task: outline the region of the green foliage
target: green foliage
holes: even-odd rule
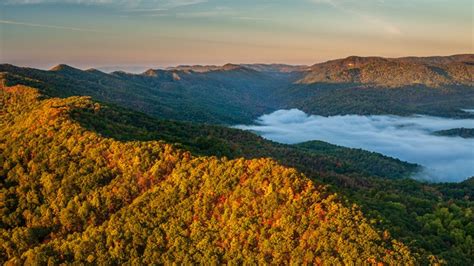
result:
[[[293,145],[285,145],[266,140],[250,132],[220,126],[206,125],[188,122],[155,119],[146,115],[111,105],[101,104],[101,109],[82,109],[73,111],[73,118],[80,122],[82,126],[96,132],[104,136],[126,141],[131,140],[163,140],[188,150],[197,155],[211,155],[232,158],[244,157],[249,159],[254,158],[271,157],[292,167],[300,165],[312,165],[312,169],[316,171],[335,171],[339,173],[365,173],[373,176],[393,178],[400,178],[407,177],[417,169],[417,165],[411,164],[373,152],[369,152],[359,149],[352,149],[321,142],[309,142],[305,144]]]
[[[443,236],[430,232],[420,233],[425,224],[418,217],[433,214],[439,204],[447,204],[453,200],[462,208],[462,212],[469,212],[473,210],[474,183],[467,181],[460,184],[428,184],[409,179],[400,179],[416,172],[417,166],[378,154],[356,149],[350,149],[317,141],[294,145],[284,145],[265,140],[251,133],[222,127],[174,121],[157,120],[142,114],[125,110],[109,105],[102,105],[101,109],[95,112],[90,109],[82,109],[73,116],[85,127],[109,137],[125,140],[141,139],[146,140],[163,140],[177,145],[197,155],[210,155],[225,156],[229,158],[273,158],[283,165],[296,168],[318,183],[331,184],[330,189],[342,195],[361,206],[366,214],[373,219],[381,230],[388,230],[397,238],[402,240],[418,253],[420,260],[427,263],[434,258],[431,254],[436,254],[439,260],[468,262],[473,260],[472,253],[458,253],[456,246],[461,243],[453,243]],[[466,235],[473,235],[465,231]]]
[[[474,214],[472,209],[466,209],[456,205],[455,203],[441,204],[437,205],[433,213],[428,214],[418,217],[418,219],[423,226],[420,234],[432,235],[436,235],[445,241],[441,241],[433,242],[434,239],[427,244],[435,245],[443,251],[439,254],[452,264],[459,265],[466,263],[466,259],[462,257],[465,256],[472,258],[474,255],[474,238]],[[449,246],[445,245],[450,242]]]
[[[331,84],[318,83],[305,85],[303,84],[292,85],[291,89],[281,92],[281,98],[285,99],[286,105],[293,108],[299,108],[307,113],[327,116],[347,114],[370,115],[385,115],[389,114],[407,116],[405,115],[419,114],[448,117],[472,117],[472,114],[460,110],[463,108],[469,108],[474,105],[474,91],[472,86],[447,86],[439,88],[432,88],[421,85],[416,85],[398,88],[374,87],[365,85],[355,84]]]
[[[397,159],[382,155],[378,153],[365,151],[361,149],[353,149],[335,145],[320,141],[310,141],[295,145],[300,149],[306,151],[323,156],[330,156],[346,162],[357,167],[357,170],[361,173],[365,173],[382,177],[403,178],[408,178],[411,174],[417,170],[417,166],[403,162]]]
[[[474,138],[474,128],[453,128],[455,129],[442,130],[434,132],[434,134],[442,136],[458,136],[464,138]]]
[[[118,72],[108,74],[95,70],[84,71],[63,65],[49,71],[17,67],[10,65],[0,65],[0,70],[9,86],[19,84],[39,88],[42,93],[51,97],[65,97],[81,95],[91,96],[95,100],[115,104],[159,118],[213,124],[231,125],[249,123],[262,114],[285,108],[298,108],[308,113],[322,115],[357,114],[365,115],[386,114],[406,115],[417,114],[457,117],[473,116],[460,110],[474,106],[474,93],[472,89],[472,79],[466,78],[473,69],[472,65],[456,62],[447,82],[437,80],[429,81],[421,81],[424,76],[412,69],[413,74],[403,78],[410,81],[415,78],[418,82],[396,82],[391,72],[402,73],[409,70],[405,68],[384,71],[372,65],[369,70],[384,76],[375,83],[357,79],[337,79],[333,81],[326,81],[325,71],[331,72],[335,68],[337,77],[340,71],[346,76],[346,64],[323,66],[322,70],[306,72],[302,70],[294,72],[257,71],[245,66],[234,66],[202,72],[196,72],[187,69],[161,70],[151,70],[137,75]],[[297,81],[312,73],[322,77],[315,83],[306,84]],[[429,66],[429,72],[438,73]]]
[[[445,262],[456,264],[472,264],[474,260],[472,252],[472,220],[474,187],[473,178],[459,184],[428,184],[404,178],[415,170],[417,166],[373,153],[340,147],[320,142],[311,142],[300,145],[284,145],[267,141],[251,133],[223,127],[157,119],[112,105],[95,103],[86,97],[72,97],[64,99],[46,99],[38,92],[29,88],[16,87],[1,90],[0,148],[1,204],[1,242],[5,243],[0,250],[1,257],[20,262],[41,261],[55,263],[77,260],[92,263],[118,263],[126,261],[120,254],[141,254],[143,245],[124,246],[122,242],[112,245],[117,251],[108,251],[113,242],[106,242],[112,232],[103,228],[110,221],[114,221],[115,229],[126,221],[120,216],[130,208],[131,204],[158,187],[176,171],[199,159],[193,156],[216,156],[234,159],[273,158],[281,165],[295,168],[317,184],[329,185],[328,190],[316,189],[323,198],[335,192],[351,204],[356,203],[369,220],[369,227],[383,232],[382,237],[394,238],[407,245],[411,253],[402,245],[395,244],[391,247],[406,258],[410,253],[421,263]],[[213,173],[225,173],[223,164],[234,168],[233,161],[205,157],[220,170],[208,169]],[[175,252],[162,248],[152,260],[163,262],[173,260]],[[470,101],[468,90],[460,89],[462,96],[451,102]],[[206,259],[224,262],[228,258],[212,252]],[[200,261],[204,255],[192,258],[182,255],[178,256],[182,262]],[[197,248],[200,244],[184,237],[179,243]],[[311,251],[302,255],[305,259],[313,260],[322,254]],[[93,246],[103,251],[100,259],[89,255]],[[258,164],[280,169],[271,161],[257,160]],[[147,243],[161,243],[162,232],[153,239],[146,239]],[[430,99],[434,103],[443,90],[438,89]],[[276,171],[268,174],[272,179],[284,174]],[[261,240],[261,246],[274,246],[271,241]],[[399,93],[406,96],[401,90],[391,89],[389,96]],[[188,177],[203,178],[197,169],[196,175],[190,172]],[[324,262],[342,262],[332,257]],[[446,91],[446,102],[454,95]],[[201,243],[211,250],[214,245]],[[149,228],[140,228],[152,235]],[[43,84],[43,88],[53,88],[48,84]],[[183,173],[182,180],[187,180],[188,176]],[[143,207],[153,201],[145,200]],[[100,237],[89,241],[86,237]],[[343,216],[349,222],[353,217]],[[244,258],[249,252],[237,256]],[[85,86],[80,80],[76,85]],[[184,187],[189,188],[189,184],[183,182]],[[180,209],[177,204],[172,210]],[[80,243],[80,249],[73,243]],[[194,189],[201,191],[200,185]],[[229,179],[235,178],[226,174]]]
[[[79,97],[40,99],[37,91],[26,87],[16,86],[1,89],[0,163],[1,167],[0,198],[0,258],[2,263],[21,264],[53,264],[70,263],[107,265],[127,263],[134,264],[187,263],[268,263],[281,264],[296,263],[361,264],[365,263],[414,264],[415,260],[406,246],[376,229],[363,215],[358,206],[345,203],[337,196],[293,169],[282,166],[270,159],[229,159],[203,156],[196,157],[169,144],[159,141],[119,141],[101,136],[84,128],[70,117],[76,116],[84,110],[100,113],[101,106],[86,97]]]
[[[140,75],[136,75],[119,72],[108,74],[97,71],[82,71],[65,65],[61,65],[50,71],[46,71],[28,68],[22,68],[4,64],[0,66],[0,73],[5,72],[3,78],[9,86],[20,84],[37,88],[44,94],[51,97],[65,97],[81,95],[91,96],[94,100],[109,102],[154,116],[163,118],[215,124],[226,124],[249,123],[257,116],[273,109],[274,103],[267,98],[273,87],[289,83],[288,77],[293,74],[266,74],[244,68],[232,69],[228,71],[217,71],[206,73],[197,73],[186,71],[174,71],[152,70]]]

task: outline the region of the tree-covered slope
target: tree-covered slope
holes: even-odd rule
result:
[[[408,58],[357,57],[353,56],[313,65],[305,76],[297,82],[304,84],[321,83],[351,83],[371,85],[385,87],[403,87],[415,85],[423,85],[427,87],[437,87],[445,85],[458,85],[473,86],[474,66],[474,55],[457,55],[448,57]]]
[[[432,185],[408,179],[384,178],[384,172],[377,168],[361,169],[365,162],[362,158],[370,158],[380,166],[386,165],[406,174],[413,170],[412,165],[371,153],[343,148],[323,143],[309,143],[300,147],[273,143],[247,132],[222,127],[153,119],[145,115],[121,108],[96,103],[84,97],[43,99],[39,92],[28,88],[17,87],[2,90],[1,160],[2,236],[2,256],[18,262],[37,260],[54,262],[80,260],[123,262],[129,255],[134,258],[147,250],[148,236],[154,232],[147,226],[160,224],[160,228],[179,224],[184,231],[190,220],[163,221],[156,217],[170,217],[173,211],[194,212],[175,201],[178,205],[148,195],[172,195],[164,188],[198,191],[198,195],[173,193],[194,207],[200,206],[203,201],[218,204],[220,198],[212,202],[203,191],[203,182],[219,190],[224,180],[237,180],[222,191],[233,195],[238,188],[248,192],[258,203],[255,208],[266,202],[265,195],[253,194],[262,178],[279,194],[287,179],[293,184],[309,184],[309,177],[314,187],[308,194],[319,194],[322,200],[337,192],[334,203],[338,209],[357,204],[364,213],[362,220],[376,232],[384,232],[380,238],[368,238],[374,245],[363,242],[341,242],[355,247],[363,244],[362,250],[375,250],[393,237],[405,243],[419,263],[445,261],[454,264],[468,264],[473,261],[474,209],[472,198],[474,194],[474,184],[469,180],[459,184],[440,184]],[[229,249],[223,249],[214,231],[206,232],[216,224],[205,224],[207,243],[219,243],[206,256],[212,254],[222,261],[227,261]],[[148,254],[156,254],[164,261],[177,256],[183,261],[191,259],[188,253],[175,250],[161,249],[153,253],[148,247]],[[149,213],[156,213],[157,206],[164,206],[169,211],[158,216],[140,216],[142,206]],[[357,225],[360,215],[357,208],[341,218]],[[299,255],[289,255],[284,247],[279,246],[277,261],[284,258],[301,259]],[[250,187],[240,188],[243,170],[257,183],[247,183]],[[196,239],[185,238],[184,246],[199,250]],[[256,229],[266,225],[258,214],[251,219]],[[89,257],[87,250],[98,247],[100,256]],[[253,158],[271,157],[277,162],[267,159],[243,160],[238,157]],[[337,248],[334,257],[326,257],[323,261],[329,261],[337,257],[342,261]],[[315,259],[323,254],[308,247]],[[304,213],[295,210],[292,217],[300,219]],[[202,253],[196,252],[193,259],[204,258]],[[301,204],[277,200],[278,204]],[[190,232],[164,230],[172,234]],[[283,242],[277,229],[275,238]],[[268,213],[276,211],[265,204]],[[182,181],[169,183],[171,177]],[[311,195],[305,202],[312,205]],[[210,204],[207,210],[212,210],[216,205]],[[322,246],[335,244],[329,240]],[[351,255],[354,249],[344,248]],[[222,159],[203,156],[216,155]],[[297,172],[284,167],[294,167]],[[166,236],[161,230],[159,237]],[[258,213],[258,209],[248,209]],[[324,231],[325,236],[332,235]]]
[[[226,124],[249,123],[257,116],[275,109],[275,101],[267,97],[276,88],[289,84],[291,73],[279,74],[265,73],[242,67],[199,73],[190,71],[170,70],[149,70],[142,74],[131,74],[120,72],[116,72],[109,74],[94,70],[83,71],[64,65],[60,65],[48,71],[17,67],[10,65],[0,65],[0,71],[8,85],[21,84],[38,88],[46,95],[53,97],[65,97],[81,95],[90,96],[97,100],[113,103],[157,117],[170,119],[192,121],[213,124]]]
[[[474,138],[474,128],[452,128],[454,129],[442,130],[434,132],[434,134],[441,136],[445,136],[456,137],[456,136],[464,138]]]
[[[53,97],[65,97],[81,95],[91,96],[95,100],[112,103],[151,115],[158,118],[190,121],[211,124],[223,124],[228,125],[250,123],[259,116],[279,109],[298,108],[308,113],[322,115],[353,114],[390,114],[403,115],[420,114],[444,116],[468,116],[469,114],[460,110],[474,107],[474,93],[472,79],[474,60],[471,54],[445,57],[409,58],[394,59],[363,57],[351,57],[318,64],[311,67],[276,65],[239,65],[229,64],[222,66],[181,66],[165,70],[151,69],[141,74],[132,74],[121,72],[105,73],[92,69],[83,71],[66,65],[60,65],[48,71],[18,67],[6,64],[0,65],[0,73],[9,85],[21,84],[38,88],[46,95]]]
[[[284,145],[265,140],[251,133],[229,128],[174,121],[157,120],[142,114],[108,105],[102,105],[100,110],[82,109],[71,116],[84,126],[105,136],[123,140],[165,140],[198,155],[214,155],[235,158],[241,157],[250,158],[273,158],[283,165],[296,168],[317,183],[329,185],[330,190],[344,196],[351,202],[359,205],[380,230],[388,230],[392,235],[406,243],[410,243],[410,247],[415,250],[421,262],[444,261],[455,264],[465,264],[473,261],[474,257],[472,250],[474,231],[474,205],[472,200],[474,196],[474,184],[468,181],[458,184],[429,184],[406,178],[416,170],[416,166],[375,153],[354,149],[345,148],[321,142],[310,142],[299,145]],[[434,253],[438,258],[429,257]]]
[[[246,262],[277,263],[375,263],[379,262],[413,264],[414,260],[408,248],[377,229],[364,217],[357,206],[346,203],[322,186],[317,185],[294,169],[284,167],[269,159],[246,160],[242,159],[231,160],[212,157],[198,157],[159,141],[135,141],[123,142],[101,136],[84,128],[71,117],[81,108],[100,112],[101,106],[85,97],[53,98],[43,99],[36,89],[20,86],[1,88],[0,151],[1,244],[0,253],[2,262],[34,264],[85,263],[98,264],[192,262],[242,263]]]
[[[327,143],[320,141],[309,141],[304,143],[294,144],[300,150],[323,156],[336,158],[349,164],[356,166],[359,173],[364,173],[387,178],[394,177],[409,177],[415,173],[416,173],[417,167],[401,161],[375,152],[371,152],[360,149],[348,148]]]
[[[82,109],[74,111],[72,117],[81,123],[83,127],[99,133],[104,136],[122,140],[163,140],[190,151],[194,154],[208,156],[225,156],[229,158],[235,158],[244,157],[250,159],[254,158],[271,157],[294,168],[298,165],[311,165],[311,170],[322,172],[334,171],[340,173],[364,173],[368,175],[395,179],[408,177],[418,170],[420,166],[412,164],[379,154],[358,149],[352,149],[321,142],[317,142],[321,145],[312,146],[310,150],[299,145],[286,145],[267,140],[251,132],[214,125],[208,125],[179,121],[173,121],[153,118],[141,113],[135,112],[112,105],[102,104],[100,110]],[[366,167],[372,162],[372,167]]]
[[[285,99],[286,106],[299,109],[310,114],[316,114],[326,116],[350,114],[365,115],[397,115],[406,116],[415,114],[419,114],[448,117],[473,117],[471,113],[462,111],[462,109],[474,106],[474,86],[444,86],[437,88],[432,88],[420,85],[393,88],[381,87],[374,87],[351,83],[339,83],[335,84],[325,83],[315,83],[313,84],[295,84],[286,90],[280,91],[280,98]]]

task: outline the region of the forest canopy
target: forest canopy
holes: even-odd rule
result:
[[[159,141],[137,141],[123,142],[103,137],[82,127],[71,118],[72,110],[83,109],[99,110],[101,106],[86,97],[78,97],[41,99],[39,92],[29,87],[17,86],[2,89],[1,150],[1,243],[0,252],[2,261],[16,264],[77,262],[102,264],[191,262],[242,263],[372,263],[376,262],[414,264],[414,259],[407,247],[374,227],[364,216],[357,205],[347,205],[337,196],[293,169],[282,166],[270,159],[229,159],[203,156],[198,157]]]
[[[473,262],[474,210],[472,202],[474,184],[471,179],[459,184],[428,184],[405,178],[416,166],[378,155],[317,142],[293,146],[273,143],[247,132],[222,127],[155,119],[140,113],[94,101],[88,97],[50,98],[37,89],[23,86],[1,87],[0,152],[0,209],[2,216],[0,224],[0,259],[16,264],[39,262],[55,264],[73,262],[114,264],[125,263],[207,262],[226,263],[296,263],[337,264],[349,262],[403,264],[447,262],[455,265]],[[369,162],[394,169],[387,172],[384,167],[368,166]]]

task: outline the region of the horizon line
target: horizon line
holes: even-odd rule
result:
[[[60,65],[66,66],[84,71],[92,69],[100,70],[102,68],[128,68],[160,69],[164,70],[176,67],[194,67],[198,66],[205,67],[221,67],[229,64],[234,65],[283,65],[297,67],[307,67],[336,60],[346,59],[351,57],[364,58],[375,58],[392,59],[415,58],[445,57],[460,56],[474,56],[474,52],[472,53],[458,53],[443,55],[434,55],[422,56],[412,55],[393,57],[388,57],[377,55],[353,55],[328,59],[319,61],[312,64],[299,64],[279,62],[245,62],[233,63],[231,62],[214,64],[212,63],[207,64],[205,63],[187,63],[165,64],[154,64],[156,65],[148,64],[119,64],[101,65],[89,67],[83,67],[77,66],[79,63],[58,63],[46,64],[50,67],[36,67],[25,64],[18,64],[0,61],[0,65],[10,65],[18,67],[39,69],[42,70],[50,70]],[[114,71],[120,71],[119,69]]]

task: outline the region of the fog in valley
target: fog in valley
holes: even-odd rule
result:
[[[236,128],[254,131],[265,138],[282,143],[293,144],[313,140],[321,140],[334,144],[354,148],[359,148],[380,153],[424,166],[424,170],[413,177],[437,182],[458,182],[474,175],[474,139],[466,139],[459,137],[449,137],[432,135],[434,131],[456,128],[474,128],[474,119],[453,119],[418,115],[407,117],[380,115],[369,116],[349,115],[325,117],[314,115],[309,115],[297,109],[280,110],[264,115],[257,119],[255,125],[240,125]]]

